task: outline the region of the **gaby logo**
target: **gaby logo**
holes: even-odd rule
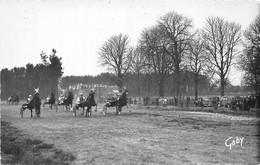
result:
[[[231,151],[232,147],[232,146],[239,145],[241,145],[242,146],[244,138],[244,137],[239,138],[241,137],[236,137],[232,138],[234,137],[230,137],[225,141],[225,145],[227,148],[228,146]]]

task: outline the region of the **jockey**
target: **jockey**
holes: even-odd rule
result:
[[[121,106],[123,106],[127,105],[127,99],[128,91],[124,86],[124,91],[120,97],[118,99],[120,105],[121,103]]]
[[[59,99],[58,97],[59,102],[63,101],[64,99],[64,98],[63,94],[60,94]]]
[[[46,102],[49,102],[50,98],[50,96],[49,96],[46,98]]]
[[[95,93],[93,88],[92,88],[89,94],[89,96],[90,96],[94,97]]]
[[[107,97],[107,99],[109,102],[113,102],[117,100],[117,95],[116,93],[116,97],[111,93],[109,93]]]
[[[95,93],[93,88],[92,88],[89,94],[89,98],[92,100],[90,100],[93,106],[96,105],[95,100]]]
[[[80,95],[77,101],[78,104],[80,104],[84,102],[85,100],[85,96],[84,98],[83,93],[80,93]]]
[[[29,95],[27,99],[28,104],[32,99],[32,95]]]

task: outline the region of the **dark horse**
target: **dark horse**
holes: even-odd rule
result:
[[[7,104],[10,104],[8,105],[16,103],[17,106],[19,102],[19,96],[17,95],[15,96],[10,96],[7,101]]]
[[[90,92],[89,97],[88,95],[87,99],[80,103],[76,104],[74,108],[73,107],[74,115],[75,117],[76,115],[76,110],[80,109],[78,108],[83,108],[82,116],[83,115],[84,115],[85,106],[86,108],[87,106],[86,115],[84,116],[88,117],[86,116],[91,116],[92,114],[91,107],[94,106],[96,107],[95,111],[97,111],[97,104],[95,102],[94,96],[94,92]]]
[[[31,102],[23,104],[21,108],[20,109],[20,114],[22,119],[23,117],[23,111],[27,109],[29,109],[31,112],[31,118],[33,117],[32,112],[33,109],[35,109],[36,115],[36,117],[40,117],[40,111],[41,105],[41,101],[39,92],[39,88],[37,89],[35,89],[35,93],[32,99],[32,100],[29,101]]]
[[[124,106],[127,106],[127,100],[128,90],[127,92],[126,88],[120,97],[115,99],[116,100],[107,100],[107,102],[104,106],[103,109],[103,113],[105,116],[107,112],[107,108],[110,107],[116,107],[116,115],[117,115],[121,114],[122,110],[123,105]]]
[[[44,103],[43,102],[43,107],[45,107],[45,104],[49,104],[49,106],[52,110],[53,105],[55,105],[55,93],[53,92],[51,92],[51,95],[47,97]]]
[[[58,106],[63,105],[65,105],[65,108],[68,109],[72,108],[72,105],[74,97],[72,92],[70,91],[69,90],[68,96],[60,100],[59,99]],[[58,109],[57,107],[56,112]]]

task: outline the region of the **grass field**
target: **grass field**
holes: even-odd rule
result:
[[[94,112],[90,118],[79,116],[73,117],[72,113],[61,109],[57,112],[46,107],[41,109],[41,118],[30,118],[30,112],[26,109],[23,120],[20,117],[19,110],[21,105],[8,105],[4,102],[1,103],[1,150],[2,160],[15,159],[9,156],[16,153],[11,152],[7,153],[3,153],[3,146],[8,146],[7,142],[3,140],[6,135],[15,137],[13,142],[17,142],[26,141],[23,139],[30,139],[32,145],[35,139],[39,141],[38,143],[43,145],[42,149],[37,151],[43,160],[43,164],[72,164],[256,164],[260,163],[260,156],[259,152],[260,144],[259,119],[251,115],[238,115],[202,112],[198,112],[184,109],[182,110],[174,108],[145,108],[135,107],[123,108],[123,114],[116,116],[114,108],[108,110],[108,115],[102,116],[102,105],[98,105],[98,112]],[[225,142],[228,146],[233,142],[234,144],[231,149],[225,145]],[[33,148],[29,148],[30,152],[32,153]],[[237,139],[244,139],[242,142]]]

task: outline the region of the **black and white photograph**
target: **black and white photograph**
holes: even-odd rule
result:
[[[160,165],[255,165],[260,164],[260,2],[255,0],[84,0],[0,0],[0,86],[1,150],[0,157],[2,165]]]

